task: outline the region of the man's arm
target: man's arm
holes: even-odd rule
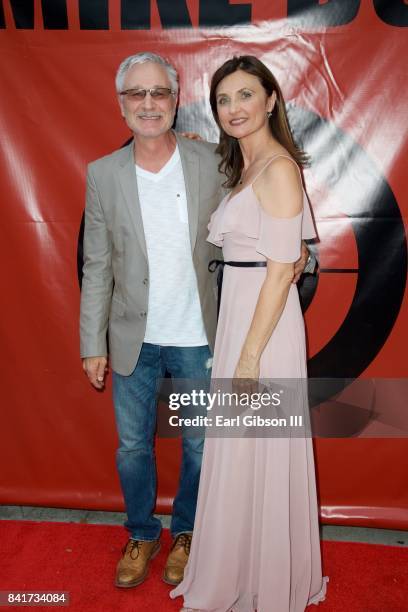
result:
[[[102,388],[107,364],[107,343],[106,338],[113,283],[113,278],[111,262],[112,254],[112,246],[92,171],[88,167],[86,198],[84,244],[84,260],[80,315],[81,356],[83,360],[83,367],[91,383],[97,388]]]
[[[83,370],[87,375],[90,382],[94,387],[98,389],[102,389],[105,383],[104,378],[106,373],[108,369],[107,365],[108,361],[106,357],[87,357],[82,360]]]
[[[300,277],[304,273],[308,273],[313,274],[315,270],[317,265],[317,261],[313,254],[309,250],[305,242],[302,240],[301,251],[301,255],[299,259],[295,262],[293,283],[297,283]]]

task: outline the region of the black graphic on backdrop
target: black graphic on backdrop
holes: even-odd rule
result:
[[[318,28],[325,27],[337,27],[346,25],[355,19],[359,11],[361,0],[329,0],[323,4],[316,0],[287,0],[286,11],[280,18],[289,18],[294,26]],[[232,4],[227,0],[198,0],[199,15],[198,16],[198,27],[231,26],[248,24],[252,22],[252,2],[240,4]],[[120,5],[121,30],[149,30],[152,26],[152,0],[121,0]],[[80,30],[106,30],[110,29],[109,18],[109,0],[78,0]],[[187,0],[156,0],[162,29],[189,27],[193,26]],[[373,4],[378,17],[387,24],[396,27],[408,26],[408,5],[402,0],[373,0]],[[44,29],[57,30],[69,30],[67,0],[41,0],[42,17]],[[34,29],[34,0],[8,0],[10,5],[15,27],[19,29]],[[3,2],[0,0],[0,28],[6,28]],[[263,20],[270,19],[267,4],[264,10]]]

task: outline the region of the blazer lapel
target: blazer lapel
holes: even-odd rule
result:
[[[123,156],[120,162],[119,176],[119,180],[125,201],[129,211],[130,216],[132,220],[137,238],[144,254],[147,260],[147,251],[140,204],[137,185],[134,158],[133,139],[130,144],[123,148]]]
[[[194,251],[197,236],[199,209],[199,159],[197,154],[190,145],[189,141],[181,137],[176,132],[176,137],[179,148],[186,190],[187,203],[188,211],[189,229],[191,247],[191,251]]]

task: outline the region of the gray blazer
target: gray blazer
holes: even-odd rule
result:
[[[108,354],[106,335],[109,328],[109,344],[110,364],[115,371],[123,375],[129,375],[135,367],[145,335],[149,285],[149,268],[134,162],[132,141],[129,145],[88,165],[85,220],[83,277],[80,316],[81,357],[104,356]],[[214,153],[215,145],[205,142],[188,140],[176,134],[181,158],[186,188],[191,249],[197,280],[203,318],[209,344],[213,349],[216,326],[216,299],[215,274],[210,274],[207,267],[210,260],[221,257],[221,250],[206,241],[209,218],[224,195],[221,185],[224,178],[218,171],[219,158]]]

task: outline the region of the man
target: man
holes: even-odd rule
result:
[[[223,177],[218,171],[214,144],[182,138],[172,131],[178,96],[177,72],[166,60],[152,53],[140,53],[124,60],[118,70],[116,84],[121,112],[134,137],[129,145],[90,164],[88,168],[84,245],[84,262],[81,304],[81,353],[84,369],[94,387],[103,388],[108,356],[106,333],[109,327],[109,354],[113,375],[113,395],[119,442],[117,465],[127,513],[126,525],[130,537],[117,567],[115,583],[117,587],[132,587],[142,583],[147,574],[150,560],[159,552],[161,523],[153,514],[156,494],[156,472],[154,445],[158,383],[166,370],[175,378],[202,379],[209,378],[216,323],[216,302],[212,276],[208,272],[209,261],[220,256],[219,250],[206,241],[209,217],[221,199]],[[178,491],[174,501],[171,528],[173,543],[163,574],[164,581],[175,586],[181,581],[188,557],[194,521],[203,443],[202,439],[185,437],[182,442],[182,464]]]

